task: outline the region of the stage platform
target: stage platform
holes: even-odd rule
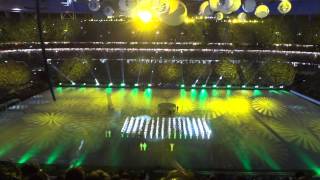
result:
[[[200,170],[246,171],[276,171],[313,170],[320,173],[320,107],[284,90],[260,90],[182,89],[171,90],[167,89],[139,89],[65,88],[60,87],[55,89],[58,101],[52,102],[49,91],[42,93],[11,107],[7,110],[0,112],[0,160],[6,160],[10,159],[18,163],[24,163],[30,161],[37,161],[43,164],[58,164],[70,166],[103,166],[113,168],[171,169],[177,162],[187,169]],[[164,103],[176,104],[176,110],[169,117],[158,113],[158,105]]]

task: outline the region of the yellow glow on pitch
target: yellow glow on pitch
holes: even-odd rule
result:
[[[250,102],[248,98],[240,96],[236,97],[227,98],[226,103],[227,112],[232,115],[238,115],[242,116],[249,115],[251,110]]]
[[[225,100],[219,98],[216,98],[212,99],[213,100],[207,102],[206,106],[210,112],[212,117],[212,118],[216,118],[223,115],[224,114],[225,114],[227,106],[226,105]]]
[[[260,98],[256,98],[252,101],[252,105],[253,109],[264,115],[274,117],[278,117],[283,115],[285,111],[285,110],[284,106],[279,102],[273,99],[264,97],[258,97]]]
[[[182,114],[190,112],[194,110],[196,106],[196,104],[195,103],[190,100],[192,99],[186,98],[177,98],[174,102],[179,108],[179,113],[183,113]]]

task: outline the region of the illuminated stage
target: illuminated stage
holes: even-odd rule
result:
[[[75,166],[84,165],[123,168],[172,168],[172,164],[176,161],[186,168],[207,170],[274,171],[283,171],[307,169],[320,172],[320,111],[319,107],[284,90],[232,90],[202,89],[196,90],[142,89],[56,88],[58,102],[53,103],[48,92],[33,97],[19,104],[0,114],[0,160],[11,159],[19,163],[36,160],[44,164],[59,164]],[[177,112],[169,116],[159,115],[158,105],[162,103],[171,103],[177,106]]]

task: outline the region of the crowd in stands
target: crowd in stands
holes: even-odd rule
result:
[[[36,163],[29,163],[21,165],[16,165],[15,163],[8,161],[0,161],[0,180],[151,180],[155,179],[164,180],[302,180],[317,179],[314,177],[312,177],[310,173],[304,172],[298,172],[294,174],[281,174],[283,175],[275,174],[252,174],[230,173],[220,173],[216,172],[196,173],[188,171],[182,169],[174,170],[166,172],[160,171],[136,171],[138,170],[130,171],[110,171],[109,173],[101,169],[90,171],[80,167],[68,168],[61,173],[57,175],[51,175],[47,173]]]

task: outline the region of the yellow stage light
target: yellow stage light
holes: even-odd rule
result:
[[[177,10],[179,6],[179,0],[169,0],[169,14],[171,14]]]
[[[185,18],[184,22],[187,24],[191,24],[195,23],[195,19],[187,17],[188,18]]]
[[[178,7],[175,11],[170,14],[170,13],[167,14],[163,14],[160,16],[160,20],[166,24],[172,26],[177,26],[185,22],[185,20],[187,17],[187,8],[185,4],[181,1],[177,1],[179,2],[179,6]]]
[[[239,21],[244,22],[247,20],[247,14],[243,12],[241,13],[239,13],[237,17]]]
[[[224,16],[224,14],[220,12],[217,12],[215,16],[217,18],[215,19],[219,21],[223,20]]]
[[[291,11],[292,7],[292,5],[290,1],[288,0],[282,0],[278,6],[278,8],[277,8],[280,13],[282,14],[286,14]]]
[[[148,11],[139,11],[138,14],[138,16],[142,22],[147,23],[149,23],[152,19],[152,13]]]
[[[256,8],[255,13],[255,15],[259,18],[264,18],[268,16],[270,11],[268,6],[264,5],[260,5]]]

